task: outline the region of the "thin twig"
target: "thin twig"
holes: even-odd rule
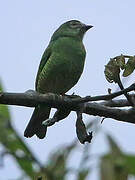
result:
[[[134,106],[134,104],[131,99],[128,93],[126,92],[124,92],[124,94],[127,99],[132,106]],[[124,90],[124,87],[120,78],[120,76],[118,81],[119,82],[117,82],[121,90]]]
[[[124,89],[120,91],[110,94],[106,95],[94,96],[93,97],[87,96],[83,98],[77,98],[72,100],[73,102],[80,103],[78,102],[82,103],[90,101],[95,101],[106,100],[110,100],[119,96],[125,93],[135,90],[135,83],[133,84],[127,88]]]

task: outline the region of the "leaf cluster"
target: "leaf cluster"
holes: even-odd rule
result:
[[[121,70],[122,72],[123,70],[122,76],[125,77],[126,77],[132,74],[135,69],[135,56],[120,55],[120,56],[115,57],[110,59],[110,60],[106,66],[105,67],[105,71],[104,71],[107,81],[111,83],[113,82],[117,83],[119,80]]]

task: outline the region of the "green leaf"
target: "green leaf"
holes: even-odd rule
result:
[[[135,155],[125,155],[126,168],[128,169],[128,173],[134,175],[135,175]]]
[[[100,171],[101,179],[106,180],[128,180],[128,173],[126,168],[125,167],[125,162],[122,157],[123,156],[119,156],[112,154],[114,153],[110,153],[106,155],[101,158],[100,169]]]
[[[84,168],[86,169],[82,169],[78,172],[77,177],[76,179],[79,180],[85,180],[87,177],[89,173],[90,172],[88,168]]]
[[[73,142],[72,144],[68,146],[62,147],[58,149],[50,155],[48,163],[46,166],[48,171],[50,174],[51,180],[64,180],[65,175],[66,175],[68,171],[69,173],[69,170],[66,165],[67,163],[68,158],[69,156],[72,151],[76,146],[76,141],[75,143]]]
[[[121,55],[116,57],[116,61],[118,66],[123,70],[125,67],[125,58],[121,53]]]
[[[0,104],[0,142],[9,153],[12,157],[14,157],[17,163],[20,167],[28,176],[32,178],[36,173],[35,168],[32,166],[37,163],[36,162],[32,153],[28,148],[26,145],[19,136],[15,129],[14,128],[11,121],[11,116],[9,111],[8,106]],[[0,81],[0,91],[3,91],[2,83]],[[38,167],[38,164],[37,165]]]
[[[135,175],[135,155],[129,155],[125,154],[114,140],[111,136],[107,135],[108,140],[109,142],[110,148],[110,152],[102,157],[101,160],[100,169],[101,179],[108,180],[106,179],[113,180],[117,180],[121,179],[123,180],[127,180],[129,175]],[[110,175],[110,179],[109,177]]]
[[[110,154],[107,154],[101,158],[100,163],[100,175],[101,179],[106,180],[115,180],[113,167],[113,163],[110,159]]]
[[[123,73],[123,76],[126,77],[130,75],[130,73],[131,75],[135,68],[135,56],[132,57],[131,56],[126,64],[125,69]]]
[[[105,71],[104,69],[105,76],[108,82],[111,83],[115,82],[116,84],[119,80],[120,69],[119,65],[115,59],[110,59],[110,60],[106,66],[105,67]]]
[[[119,155],[123,154],[123,153],[121,149],[115,141],[110,135],[106,135],[108,142],[109,142],[110,150],[113,154]]]

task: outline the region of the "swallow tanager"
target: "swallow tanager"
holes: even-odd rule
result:
[[[50,42],[43,55],[40,63],[36,79],[35,87],[36,91],[43,94],[48,93],[55,93],[59,95],[63,95],[75,85],[78,81],[83,71],[86,53],[85,48],[83,44],[83,39],[85,32],[94,26],[90,25],[86,25],[77,20],[71,20],[66,22],[59,27],[54,33],[51,38]],[[35,134],[41,139],[45,137],[47,129],[47,126],[43,125],[42,122],[49,118],[51,108],[43,105],[38,105],[35,109],[29,122],[24,133],[24,137],[31,137]]]

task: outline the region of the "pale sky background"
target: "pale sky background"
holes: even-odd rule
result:
[[[83,1],[79,0],[70,0],[66,1],[60,0],[55,1],[51,0],[1,0],[0,4],[0,76],[2,79],[7,92],[23,92],[29,89],[34,89],[34,83],[39,63],[42,55],[49,42],[52,33],[65,21],[73,19],[78,19],[84,23],[93,25],[94,27],[85,35],[84,42],[87,52],[85,67],[84,71],[77,85],[69,91],[69,95],[73,92],[82,96],[91,95],[98,95],[107,93],[107,88],[111,88],[115,89],[115,85],[107,82],[104,76],[104,65],[108,62],[109,58],[117,55],[124,54],[135,55],[135,0],[115,0],[111,1],[105,0],[87,0]],[[33,110],[32,108],[10,106],[13,123],[20,135],[39,159],[43,162],[47,161],[48,155],[60,145],[69,143],[76,137],[75,128],[75,122],[76,116],[74,112],[65,120],[48,129],[47,138],[42,141],[35,137],[29,139],[23,138],[23,133]],[[113,135],[124,151],[131,153],[135,153],[135,127],[133,124],[121,123],[107,118],[101,126],[103,131],[107,131]],[[15,161],[9,156],[5,158],[4,164],[5,164],[4,168],[0,168],[0,180],[10,180],[19,177],[20,172],[15,164]],[[104,136],[100,134],[92,140],[92,153],[101,154],[107,150],[107,145]],[[88,179],[99,180],[97,168]],[[70,164],[74,164],[78,158],[77,154],[70,159]],[[80,145],[80,150],[84,149],[84,145]],[[74,180],[72,177],[66,179]]]

